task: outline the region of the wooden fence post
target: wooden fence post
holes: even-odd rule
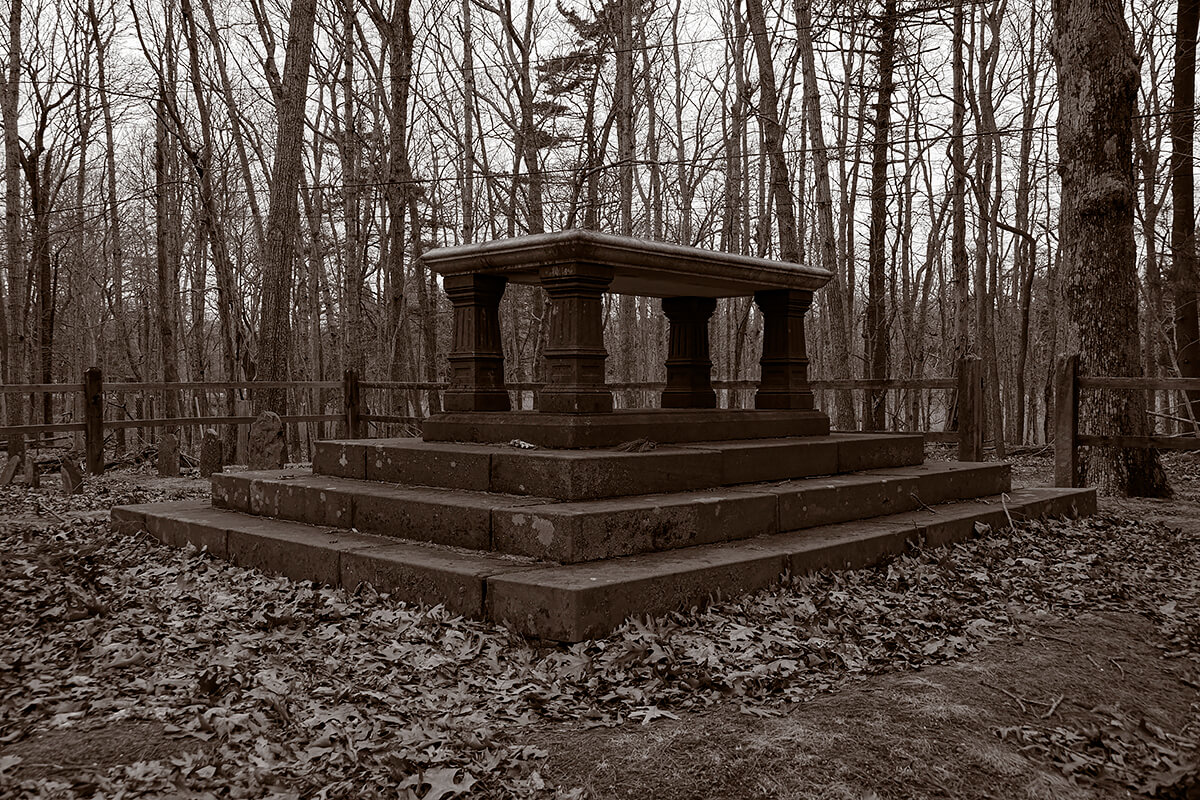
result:
[[[1079,471],[1077,442],[1078,430],[1078,406],[1079,386],[1078,382],[1079,354],[1060,358],[1056,366],[1055,393],[1055,435],[1054,442],[1055,464],[1055,486],[1071,488],[1079,486]]]
[[[343,390],[346,436],[353,439],[362,438],[361,403],[358,371],[352,369],[345,369],[343,383]]]
[[[984,400],[982,361],[978,356],[966,356],[958,360],[958,432],[959,436],[958,453],[958,461],[975,462],[983,460]]]
[[[91,475],[102,475],[104,471],[104,448],[103,417],[104,409],[102,371],[97,367],[86,369],[84,383],[86,468]]]

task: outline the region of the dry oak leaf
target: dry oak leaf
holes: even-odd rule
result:
[[[477,781],[469,772],[462,770],[463,775],[461,781],[458,778],[459,768],[446,767],[425,770],[418,775],[410,776],[400,783],[400,788],[409,790],[408,796],[422,800],[445,800],[468,792]],[[430,787],[422,793],[419,792],[424,785]]]

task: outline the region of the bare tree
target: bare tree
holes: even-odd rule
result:
[[[298,195],[301,173],[305,105],[315,22],[316,0],[293,0],[290,18],[278,114],[274,167],[272,171],[262,275],[263,292],[258,339],[257,377],[263,380],[279,381],[287,379],[289,364],[291,293],[294,259],[299,231]],[[263,391],[254,401],[257,410],[285,411],[286,393],[280,390]]]
[[[1058,73],[1059,95],[1058,137],[1062,194],[1060,228],[1065,290],[1071,337],[1081,353],[1081,371],[1088,375],[1141,375],[1135,247],[1133,229],[1132,121],[1139,77],[1132,40],[1120,0],[1054,0],[1054,50]],[[1114,447],[1091,448],[1083,464],[1086,479],[1113,493],[1141,496],[1162,496],[1171,493],[1155,451]],[[1136,435],[1146,432],[1144,396],[1139,392],[1090,392],[1081,402],[1082,413],[1097,434]]]

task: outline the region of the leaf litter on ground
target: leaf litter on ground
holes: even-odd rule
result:
[[[570,645],[530,642],[497,626],[395,601],[368,588],[353,594],[242,569],[197,551],[165,547],[147,537],[112,534],[97,514],[116,504],[205,495],[207,487],[193,481],[158,492],[134,480],[103,484],[71,499],[12,486],[0,495],[0,603],[0,791],[29,796],[119,796],[138,793],[233,797],[393,797],[439,800],[461,796],[575,797],[580,790],[550,787],[538,771],[546,752],[522,743],[524,726],[573,718],[589,725],[649,724],[731,699],[742,713],[763,716],[870,674],[952,661],[998,637],[1015,634],[1029,617],[1111,609],[1137,611],[1158,624],[1167,657],[1184,659],[1200,683],[1200,537],[1168,527],[1102,514],[1084,521],[1031,523],[947,548],[918,548],[875,569],[804,576],[743,598],[652,619],[631,619],[607,638]],[[1168,733],[1116,709],[1098,710],[1087,729],[1031,713],[1028,723],[996,734],[1048,758],[1076,780],[1108,778],[1151,796],[1183,798],[1195,782],[1200,704],[1193,705],[1188,726]],[[89,773],[27,776],[6,747],[50,730],[89,730],[129,719],[161,723],[166,734],[196,746],[174,758],[108,766]]]

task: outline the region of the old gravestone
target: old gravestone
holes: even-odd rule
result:
[[[168,433],[163,435],[159,442],[157,462],[158,475],[166,477],[177,477],[180,473],[179,464],[180,460],[179,441],[176,435]]]
[[[71,456],[67,456],[62,458],[60,462],[60,477],[63,489],[68,494],[75,494],[81,492],[83,485],[83,475],[79,467]]]
[[[218,432],[212,428],[208,428],[204,432],[199,463],[199,473],[201,477],[208,477],[222,470],[224,465],[223,446]]]
[[[263,411],[251,426],[249,441],[249,469],[277,469],[284,467],[284,454],[285,450],[284,425],[278,415],[269,411]]]
[[[0,472],[0,486],[7,486],[13,483],[17,473],[21,466],[22,460],[21,456],[13,455],[8,458],[6,464]]]
[[[24,462],[24,472],[25,484],[30,488],[40,488],[40,474],[38,466],[32,453],[27,453]]]

